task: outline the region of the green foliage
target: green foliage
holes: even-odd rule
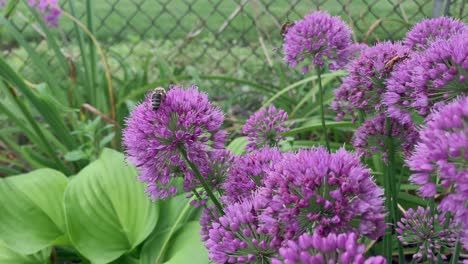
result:
[[[4,263],[25,264],[51,264],[50,259],[50,248],[46,248],[36,253],[28,255],[23,255],[14,251],[9,248],[3,243],[0,240],[0,263]]]
[[[161,210],[165,214],[160,219],[154,230],[142,248],[140,258],[142,264],[163,263],[175,254],[173,253],[168,253],[170,246],[172,251],[174,251],[174,246],[177,249],[184,249],[183,245],[179,248],[174,242],[180,232],[189,232],[193,228],[188,224],[197,219],[196,211],[190,204],[190,200],[186,198],[186,194],[181,194],[169,200],[160,202]],[[194,250],[198,249],[203,246],[198,233],[192,237],[199,240],[193,240],[191,245]],[[194,228],[199,230],[199,227]],[[194,248],[193,245],[197,245]],[[207,258],[205,255],[205,261]]]
[[[26,174],[0,179],[0,209],[2,213],[0,215],[0,237],[9,247],[18,252],[27,255],[32,254],[38,251],[55,244],[62,244],[67,242],[64,215],[62,204],[63,194],[68,183],[68,179],[60,172],[49,169],[40,169]]]
[[[200,228],[200,224],[196,221],[191,221],[186,224],[178,233],[174,238],[171,244],[171,247],[168,251],[168,259],[167,264],[189,263],[200,264],[206,263],[206,264],[210,263],[208,260],[208,253],[204,246],[200,241],[200,235],[199,237]]]
[[[106,148],[97,160],[92,162],[69,180],[60,172],[50,169],[40,169],[27,174],[0,179],[0,209],[2,213],[0,217],[0,260],[18,260],[12,263],[47,263],[51,248],[73,247],[78,253],[60,250],[73,258],[80,257],[84,262],[89,261],[93,263],[153,263],[156,259],[163,261],[180,258],[179,251],[189,250],[205,263],[207,259],[206,251],[198,237],[199,225],[195,226],[192,221],[198,219],[199,211],[190,206],[185,194],[157,203],[151,201],[145,193],[143,184],[136,180],[137,170],[133,166],[125,164],[123,154]],[[187,236],[191,236],[190,244],[180,243],[180,249],[173,245],[174,241],[186,240]]]
[[[136,180],[137,172],[134,167],[125,165],[123,154],[107,149],[102,152],[101,157],[86,167],[73,178],[66,190],[64,200],[68,232],[71,241],[81,254],[94,263],[107,263],[132,250],[146,238],[157,223],[159,211],[156,203],[151,202],[145,193],[143,184]]]

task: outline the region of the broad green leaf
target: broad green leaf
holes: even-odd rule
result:
[[[186,194],[181,194],[160,203],[160,213],[163,215],[152,233],[143,246],[140,257],[141,264],[163,263],[165,258],[165,254],[170,245],[171,239],[176,232],[191,219],[194,211],[194,207],[190,206],[190,200],[186,198]]]
[[[204,245],[200,239],[199,233],[201,228],[198,221],[191,221],[186,224],[178,233],[176,237],[171,241],[171,245],[172,245],[167,254],[168,256],[168,260],[165,264],[177,264],[181,263],[202,264],[206,264],[210,263],[208,257],[208,253]]]
[[[0,241],[0,263],[28,264],[50,264],[50,259],[49,259],[51,251],[50,248],[46,248],[36,253],[28,255],[24,255],[16,252],[12,250]]]
[[[0,179],[0,237],[5,243],[9,247],[22,254],[28,255],[36,252],[54,244],[66,243],[64,214],[62,204],[64,192],[69,180],[61,173],[57,171],[49,169],[40,169],[29,173]]]
[[[145,239],[154,228],[158,220],[159,206],[150,200],[144,191],[144,185],[136,180],[138,172],[134,167],[125,163],[123,154],[113,150],[105,149],[99,159],[88,165],[73,178],[65,192],[65,205],[66,221],[71,242],[80,253],[94,263],[108,263],[131,251]]]
[[[234,155],[239,155],[245,153],[245,148],[248,144],[249,143],[246,139],[246,137],[237,137],[239,138],[235,138],[226,148],[232,151]]]

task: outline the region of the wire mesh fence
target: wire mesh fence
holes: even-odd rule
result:
[[[235,0],[231,1],[219,0],[101,0],[92,2],[93,31],[97,38],[107,50],[115,71],[119,70],[122,61],[131,65],[137,65],[149,58],[160,61],[164,61],[186,71],[195,71],[199,74],[228,74],[239,78],[260,79],[263,73],[271,73],[275,63],[281,58],[281,43],[280,26],[287,21],[297,20],[313,10],[326,10],[332,14],[341,16],[353,28],[355,41],[371,43],[381,40],[400,40],[412,24],[424,18],[443,14],[456,17],[464,21],[468,18],[465,8],[465,0],[414,0],[410,1],[396,0],[309,0]],[[14,18],[15,25],[38,52],[47,58],[47,45],[40,31],[27,17],[19,12]],[[26,52],[22,49],[4,32],[1,42],[3,54],[19,71],[28,72],[29,58]],[[57,29],[66,45],[64,51],[72,60],[77,54],[77,44],[72,22],[63,17]],[[76,16],[83,22],[87,19],[84,1],[73,1]],[[61,1],[62,10],[70,11],[70,0]],[[49,60],[52,70],[54,66],[53,58]]]

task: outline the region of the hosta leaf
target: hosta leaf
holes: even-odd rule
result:
[[[0,263],[29,264],[50,264],[50,255],[51,251],[50,248],[46,248],[36,253],[28,255],[23,255],[12,250],[0,241]]]
[[[191,221],[186,224],[178,233],[171,242],[171,248],[169,249],[167,254],[168,260],[165,264],[191,263],[192,264],[207,264],[211,262],[208,259],[208,253],[204,245],[200,239],[199,233],[201,228],[198,221]]]
[[[69,180],[60,172],[49,169],[40,169],[29,173],[0,179],[0,237],[8,247],[22,254],[29,255],[53,244],[65,243],[65,225],[63,208],[62,204],[64,192]]]
[[[158,204],[150,200],[144,191],[144,185],[136,180],[137,170],[132,166],[126,165],[123,154],[109,149],[105,149],[99,159],[93,162],[82,170],[70,183],[65,193],[65,204],[66,218],[70,239],[79,252],[94,263],[108,263],[118,258],[122,255],[132,250],[150,234],[157,222],[159,213]]]

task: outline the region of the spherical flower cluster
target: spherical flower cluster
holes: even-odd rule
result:
[[[376,256],[365,259],[364,254],[366,249],[365,244],[359,244],[357,240],[358,236],[354,233],[346,233],[336,234],[332,233],[325,236],[314,233],[313,235],[305,234],[301,235],[296,241],[289,240],[285,246],[280,248],[279,252],[282,258],[278,259],[273,259],[272,264],[287,264],[306,263],[321,264],[342,263],[365,264],[385,264],[387,263],[385,258],[381,256]]]
[[[174,86],[167,93],[161,104],[160,108],[155,111],[151,103],[151,95],[147,96],[145,100],[135,108],[126,122],[127,127],[123,133],[123,144],[126,150],[127,160],[133,163],[140,171],[139,180],[148,183],[147,191],[153,199],[165,198],[176,193],[178,188],[170,181],[177,176],[184,176],[184,190],[189,191],[198,186],[198,181],[194,179],[194,174],[185,161],[184,154],[196,166],[205,177],[210,171],[209,157],[208,153],[213,149],[223,148],[227,132],[219,129],[225,116],[209,102],[206,94],[199,92],[197,86],[186,89]]]
[[[267,201],[256,197],[254,193],[254,196],[240,202],[229,205],[225,208],[225,214],[212,222],[211,227],[208,228],[208,238],[205,243],[205,245],[209,251],[208,255],[211,260],[217,263],[269,263],[271,258],[275,255],[282,242],[282,238],[275,236],[270,236],[265,230],[260,227],[259,222],[258,215],[266,206]]]
[[[368,48],[362,51],[361,55],[349,65],[349,75],[344,79],[342,84],[339,88],[335,90],[335,99],[332,103],[332,109],[338,112],[337,119],[341,120],[346,113],[352,113],[355,117],[359,111],[370,113],[380,109],[382,103],[381,98],[386,89],[384,84],[384,80],[392,69],[391,61],[395,60],[394,64],[398,64],[397,58],[404,60],[411,50],[400,44],[395,44],[388,42],[384,42]]]
[[[462,22],[448,17],[440,17],[438,18],[426,19],[414,25],[414,26],[411,30],[407,32],[405,39],[403,41],[405,46],[417,51],[422,51],[429,47],[430,43],[436,39],[440,38],[446,40],[457,33],[468,29],[466,25]]]
[[[363,43],[353,43],[347,48],[348,52],[348,61],[347,65],[349,66],[352,61],[358,58],[364,50],[365,50],[370,47],[367,44]]]
[[[427,118],[427,122],[420,132],[420,140],[416,147],[414,152],[407,162],[410,168],[414,173],[410,178],[411,181],[421,186],[419,190],[420,194],[424,197],[434,197],[437,193],[437,183],[440,183],[443,187],[452,189],[453,191],[443,198],[439,206],[440,210],[445,213],[450,213],[462,226],[461,230],[465,230],[462,234],[462,240],[466,248],[468,248],[468,213],[468,177],[468,97],[463,97],[441,108],[432,114]]]
[[[354,135],[352,143],[359,153],[368,157],[374,153],[381,153],[384,161],[387,161],[388,155],[388,146],[386,142],[389,136],[391,136],[396,151],[399,147],[406,157],[410,155],[418,139],[418,132],[414,124],[410,123],[404,124],[400,124],[396,118],[388,118],[383,114],[379,114],[364,122],[357,130]],[[389,131],[388,125],[391,125],[391,131]]]
[[[408,123],[412,121],[411,112],[414,112],[422,116],[429,114],[431,108],[438,104],[452,99],[459,95],[468,93],[468,80],[467,76],[468,66],[468,31],[453,36],[448,40],[441,39],[434,41],[426,51],[422,53],[413,53],[410,59],[404,61],[395,67],[395,69],[387,80],[387,91],[383,97],[383,102],[388,108],[387,112],[389,116],[399,119],[403,123]]]
[[[302,19],[289,28],[285,36],[283,47],[286,61],[290,67],[295,67],[299,64],[303,64],[302,72],[307,72],[308,68],[311,64],[320,67],[324,67],[327,61],[329,62],[329,69],[334,70],[342,67],[347,64],[349,51],[347,49],[351,44],[351,31],[347,25],[338,17],[334,17],[324,12],[313,12]]]
[[[223,185],[224,195],[221,200],[227,204],[237,202],[251,196],[251,193],[261,186],[263,186],[264,175],[270,170],[273,165],[281,159],[282,155],[278,149],[274,148],[262,148],[248,154],[236,157],[232,167],[226,180]]]
[[[60,18],[61,14],[61,10],[58,4],[58,0],[28,0],[28,4],[32,7],[35,7],[43,16],[43,18],[46,24],[51,27],[57,27],[59,18]]]
[[[442,259],[446,259],[445,255],[441,253],[443,247],[448,248],[453,248],[458,238],[458,231],[455,223],[442,215],[436,214],[432,217],[429,208],[425,209],[419,206],[416,211],[411,208],[407,211],[398,224],[398,228],[396,230],[398,234],[398,239],[405,245],[419,245],[418,253],[414,254],[413,258],[417,260],[430,259],[437,261],[439,255]],[[450,220],[447,224],[446,220]]]
[[[269,106],[268,108],[263,108],[253,114],[246,122],[242,129],[242,133],[246,135],[247,139],[250,143],[246,146],[246,150],[249,151],[266,146],[272,147],[277,145],[280,140],[285,139],[281,134],[284,132],[289,131],[289,127],[284,123],[288,119],[288,115],[283,109],[277,109],[273,106]]]
[[[384,221],[385,211],[383,204],[383,190],[377,186],[371,177],[370,170],[361,163],[358,156],[347,152],[343,149],[331,154],[324,148],[307,150],[299,150],[296,155],[285,155],[281,161],[275,164],[272,170],[265,178],[265,187],[260,194],[270,201],[267,208],[263,211],[260,217],[263,227],[273,235],[284,232],[284,239],[291,239],[307,231],[323,235],[333,232],[338,233],[352,231],[375,240],[384,233],[386,226]]]
[[[221,189],[222,186],[228,177],[230,169],[234,162],[234,158],[233,154],[230,150],[224,149],[214,149],[208,153],[209,157],[209,171],[205,177],[205,180],[211,191],[216,192]],[[191,204],[197,207],[204,205],[208,200],[208,195],[205,190],[198,191],[199,199],[191,200]]]

